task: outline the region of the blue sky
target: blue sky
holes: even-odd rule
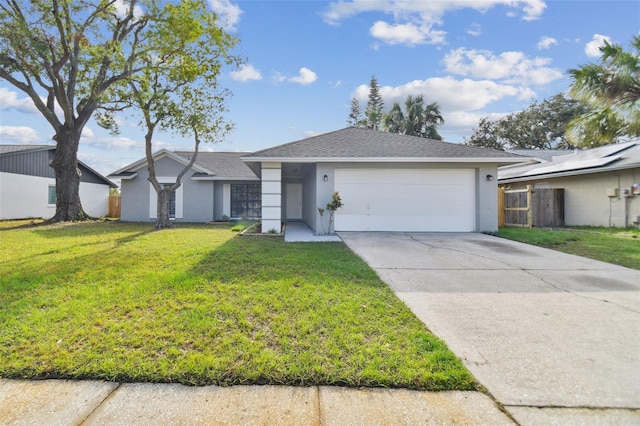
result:
[[[207,150],[228,151],[253,151],[345,127],[351,98],[356,96],[364,110],[371,76],[375,75],[381,87],[386,110],[409,95],[423,94],[428,102],[439,102],[446,124],[439,129],[445,140],[460,143],[469,136],[481,117],[498,118],[527,107],[534,99],[540,100],[567,90],[570,82],[567,70],[598,59],[598,48],[604,39],[628,47],[632,37],[640,31],[640,1],[461,0],[439,1],[345,0],[339,1],[209,0],[227,29],[241,39],[236,51],[247,62],[240,70],[226,69],[220,77],[220,84],[233,92],[226,118],[235,123],[235,129],[223,142],[202,147]],[[114,137],[91,121],[85,130],[78,157],[105,175],[144,156],[143,133],[135,120],[122,118],[120,135]],[[4,81],[0,81],[0,143],[51,143],[52,130],[33,108],[25,95]],[[154,151],[162,148],[192,150],[193,142],[160,132],[154,143]]]

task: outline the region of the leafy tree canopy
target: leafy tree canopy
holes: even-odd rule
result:
[[[465,140],[465,144],[470,145],[502,150],[509,149],[569,149],[575,147],[565,136],[566,125],[572,120],[586,111],[586,107],[576,101],[569,99],[562,94],[558,94],[541,102],[535,101],[523,111],[512,113],[497,121],[491,121],[487,118],[482,118],[470,138]]]
[[[112,103],[104,108],[99,123],[117,133],[114,115],[122,111],[140,117],[141,125],[146,128],[145,147],[149,173],[149,179],[157,194],[157,211],[156,230],[171,226],[168,206],[171,193],[180,187],[182,178],[195,162],[201,140],[215,142],[221,138],[232,128],[232,124],[224,120],[222,114],[227,110],[225,101],[230,95],[229,90],[218,90],[218,78],[222,65],[240,65],[240,60],[229,53],[238,40],[222,31],[206,8],[205,0],[184,0],[179,3],[150,7],[148,12],[167,25],[154,27],[147,32],[145,42],[148,54],[140,57],[132,66],[137,66],[142,70],[112,86],[109,93]],[[158,182],[152,150],[153,136],[157,127],[194,138],[194,152],[189,162],[178,175],[174,183],[168,184]]]
[[[139,74],[150,85],[155,71],[150,69],[159,64],[168,64],[167,59],[173,57],[168,78],[179,77],[191,82],[208,73],[218,73],[223,62],[217,57],[211,62],[195,60],[190,53],[179,58],[170,53],[174,46],[180,46],[188,51],[192,45],[200,42],[203,29],[221,32],[216,26],[216,14],[203,12],[204,0],[187,0],[179,2],[165,2],[158,0],[0,0],[0,77],[27,95],[54,130],[56,153],[52,166],[56,174],[56,212],[53,221],[81,220],[86,218],[79,199],[79,175],[77,171],[77,152],[83,128],[96,111],[106,107],[105,122],[115,123],[109,113],[109,108],[115,108],[113,96],[118,94],[117,86]],[[167,104],[161,115],[170,118],[175,111]],[[170,128],[179,123],[163,120],[163,126]],[[198,97],[198,93],[193,90],[189,96]]]

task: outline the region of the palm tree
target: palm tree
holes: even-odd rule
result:
[[[394,102],[394,103],[389,113],[385,115],[384,120],[384,125],[387,132],[403,134],[404,132],[404,126],[405,118],[401,108],[398,102]]]
[[[444,119],[440,111],[440,108],[438,103],[435,102],[430,104],[426,105],[423,111],[423,120],[424,126],[423,137],[433,139],[442,140],[442,138],[437,131],[437,126],[444,124]]]
[[[573,144],[583,146],[596,146],[610,143],[621,137],[640,136],[640,36],[635,35],[632,42],[632,52],[626,52],[620,46],[606,42],[601,48],[602,56],[599,64],[587,64],[578,69],[573,69],[569,71],[573,80],[570,90],[571,97],[585,104],[590,110],[569,123],[567,130],[567,137]]]
[[[444,119],[441,114],[437,103],[425,104],[423,95],[409,95],[405,101],[405,109],[404,114],[398,102],[395,102],[390,112],[385,115],[384,123],[386,132],[417,136],[427,138],[442,140],[442,138],[437,131],[437,126],[444,124]]]

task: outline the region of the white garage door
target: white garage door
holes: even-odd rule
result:
[[[407,169],[335,169],[335,190],[339,192],[344,206],[337,211],[335,217],[335,230],[340,231],[404,231],[427,232],[473,232],[475,228],[475,170],[469,169],[425,170]]]

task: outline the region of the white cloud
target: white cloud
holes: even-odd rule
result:
[[[233,31],[236,30],[236,26],[239,22],[243,12],[238,5],[233,4],[230,0],[209,0],[212,10],[217,14],[221,24],[225,30]]]
[[[523,20],[528,21],[539,19],[547,5],[543,0],[466,0],[444,1],[409,0],[354,0],[348,1],[340,0],[330,4],[323,14],[325,22],[331,25],[336,25],[343,20],[362,13],[375,12],[381,12],[393,16],[393,23],[378,20],[370,29],[370,33],[373,37],[391,44],[401,44],[414,45],[426,43],[438,44],[445,42],[446,31],[434,29],[438,25],[443,25],[443,17],[449,12],[465,9],[472,9],[484,12],[494,7],[501,6],[510,8],[510,12],[517,11],[513,16],[521,15]],[[479,30],[471,28],[470,34],[477,35]]]
[[[129,14],[130,6],[131,8],[131,3],[125,0],[115,0],[112,5],[115,9],[116,13],[119,18],[125,18]],[[133,9],[133,15],[136,19],[143,15],[143,10],[139,5],[135,5]]]
[[[516,83],[523,84],[543,85],[562,77],[562,72],[548,66],[552,59],[546,58],[529,58],[522,52],[516,51],[504,52],[497,56],[489,51],[460,48],[451,51],[446,54],[443,60],[447,71],[458,75],[496,80],[503,80],[507,83],[512,84]]]
[[[238,81],[245,82],[252,80],[261,80],[262,76],[259,70],[258,70],[251,65],[242,64],[239,70],[230,72],[231,79]]]
[[[343,81],[339,80],[335,82],[329,81],[328,84],[333,88],[337,88],[341,86]]]
[[[37,131],[29,127],[23,126],[0,126],[0,138],[4,143],[23,144],[38,144],[43,142],[42,138],[38,135]]]
[[[277,83],[281,83],[287,81],[287,77],[285,76],[281,73],[275,70],[272,78],[273,82]]]
[[[450,76],[445,77],[431,78],[424,80],[415,80],[399,86],[383,86],[380,90],[387,109],[396,101],[403,102],[408,95],[426,94],[428,102],[439,102],[442,111],[473,111],[481,109],[492,103],[508,97],[513,97],[519,100],[527,100],[535,97],[535,92],[528,88],[500,84],[493,81],[465,79],[458,80]],[[369,84],[364,84],[357,87],[353,96],[365,103],[369,92]]]
[[[425,95],[427,102],[437,102],[440,106],[440,110],[446,122],[438,131],[442,134],[448,133],[447,139],[451,140],[456,135],[461,142],[462,136],[469,136],[482,117],[488,117],[492,120],[500,119],[508,113],[497,112],[484,112],[483,110],[495,103],[502,101],[510,101],[527,102],[536,97],[536,93],[529,88],[503,84],[488,80],[457,79],[451,76],[440,78],[429,78],[425,80],[415,80],[399,86],[384,86],[380,88],[386,110],[390,109],[394,102],[403,103],[408,95]],[[357,87],[352,96],[364,103],[368,99],[369,87],[368,83]]]
[[[306,67],[302,67],[299,71],[299,75],[294,77],[288,78],[289,82],[297,83],[303,85],[307,85],[312,83],[316,81],[317,77],[316,73]]]
[[[444,43],[446,32],[433,29],[432,24],[418,26],[414,23],[398,24],[389,24],[383,21],[377,21],[370,29],[370,33],[373,37],[391,45],[398,44],[404,44],[410,46],[427,43],[433,44]]]
[[[478,36],[482,34],[482,29],[481,25],[477,23],[473,23],[466,31],[469,35],[474,36]]]
[[[605,42],[611,43],[611,39],[607,36],[598,34],[594,34],[592,40],[585,45],[585,52],[588,57],[595,58],[599,58],[603,52],[600,51],[600,47],[604,46]]]
[[[547,36],[543,36],[537,44],[537,49],[540,50],[544,50],[549,49],[552,45],[556,45],[559,43],[558,42],[555,38]]]
[[[82,145],[90,146],[96,148],[108,150],[115,149],[126,149],[135,148],[143,146],[143,142],[138,142],[132,139],[125,137],[94,137],[92,133],[91,136],[86,136],[83,131],[83,136],[86,139],[82,141]],[[153,142],[155,149],[156,141]]]
[[[93,138],[95,135],[93,131],[87,126],[85,126],[82,131],[81,137],[86,138]]]
[[[39,113],[32,100],[28,97],[18,98],[18,93],[10,90],[4,87],[0,87],[0,110],[9,109],[14,109],[21,112],[28,113]]]

